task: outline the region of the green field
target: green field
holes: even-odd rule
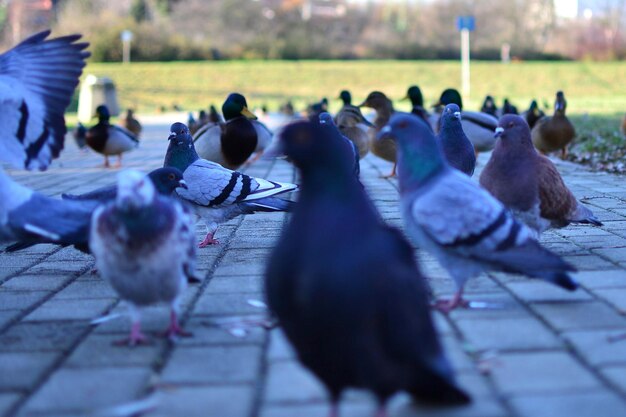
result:
[[[220,105],[229,92],[238,91],[246,95],[252,108],[267,104],[271,111],[290,98],[298,109],[322,97],[336,98],[340,90],[346,88],[351,90],[356,101],[362,100],[371,90],[381,90],[393,99],[399,109],[408,109],[408,104],[400,101],[409,85],[418,84],[422,88],[427,105],[436,101],[441,91],[448,87],[460,88],[460,66],[457,62],[443,61],[215,61],[209,62],[134,63],[128,65],[99,63],[88,65],[84,73],[111,77],[116,84],[120,103],[123,108],[134,107],[141,113],[152,113],[162,108],[169,110],[175,105],[187,110],[205,108],[212,103]],[[472,99],[464,105],[468,109],[478,109],[486,93],[495,96],[499,105],[506,96],[520,108],[526,108],[531,99],[535,98],[551,107],[557,90],[565,90],[570,114],[599,114],[610,115],[623,114],[626,110],[626,62],[593,63],[581,62],[526,62],[506,64],[490,62],[472,62]],[[339,107],[339,100],[331,100],[331,110]]]

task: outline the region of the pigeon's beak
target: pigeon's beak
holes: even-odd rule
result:
[[[501,137],[504,131],[504,128],[500,127],[497,127],[495,130],[495,132],[494,137],[497,138]]]
[[[178,184],[178,185],[177,189],[178,188],[188,189],[188,186],[184,179],[181,179]]]
[[[176,138],[177,134],[176,136],[176,133],[172,132],[170,132],[170,134],[168,138],[168,140],[170,140],[171,142],[171,140]]]
[[[253,120],[257,120],[258,119],[248,108],[244,106],[242,110],[241,109],[241,114],[249,119]]]
[[[385,125],[380,131],[377,135],[376,138],[378,140],[388,139],[393,138],[392,133],[392,129],[389,125]]]
[[[461,113],[459,112],[454,112],[454,117],[460,120],[461,120]]]

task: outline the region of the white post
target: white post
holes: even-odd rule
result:
[[[124,40],[122,41],[123,45],[123,63],[127,64],[130,63],[130,40]]]
[[[461,49],[462,71],[462,92],[464,101],[468,102],[470,95],[470,30],[464,27],[461,31]]]

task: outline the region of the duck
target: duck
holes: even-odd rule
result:
[[[498,119],[492,115],[481,112],[463,111],[463,104],[461,96],[458,90],[450,88],[443,91],[440,97],[439,102],[434,105],[440,115],[445,106],[452,103],[457,104],[461,110],[462,124],[463,130],[472,143],[476,153],[492,150],[495,145],[495,130],[498,125]],[[436,131],[440,130],[438,121]]]
[[[352,106],[352,96],[349,90],[342,90],[339,95],[338,98],[343,102],[341,110],[347,106]]]
[[[557,91],[556,96],[553,116],[545,117],[537,121],[531,132],[532,141],[538,151],[544,154],[560,150],[562,159],[567,158],[567,148],[577,134],[573,125],[566,116],[566,108],[567,104],[563,91]]]
[[[126,115],[123,121],[122,127],[133,133],[138,138],[142,130],[142,126],[140,122],[134,117],[134,109],[127,109]]]
[[[370,137],[368,133],[375,126],[365,118],[358,107],[347,104],[335,115],[335,123],[340,132],[351,141],[353,142],[356,147],[360,159],[366,156],[370,148]]]
[[[411,113],[423,119],[430,127],[430,117],[429,113],[425,110],[423,100],[423,96],[420,87],[416,85],[413,85],[408,88],[407,93],[403,100],[410,100],[412,105]]]
[[[217,110],[215,106],[216,105],[211,104],[209,108],[208,121],[208,122],[213,123],[222,123],[225,121],[224,120]]]
[[[208,123],[197,131],[193,137],[194,145],[200,157],[217,163],[228,169],[234,170],[240,167],[256,152],[262,152],[271,142],[271,132],[263,125],[256,121],[257,117],[249,110],[246,98],[240,93],[231,93],[226,99],[222,106],[222,113],[225,119],[225,123]]]
[[[96,109],[96,114],[99,120],[96,125],[87,130],[86,135],[86,144],[95,151],[104,155],[105,160],[104,167],[110,167],[108,156],[118,155],[118,162],[117,167],[121,166],[123,153],[130,151],[138,147],[139,141],[133,133],[123,127],[110,124],[110,113],[107,105],[99,105]]]
[[[491,95],[487,95],[484,100],[481,108],[481,112],[492,115],[492,116],[497,117],[498,113],[498,109],[495,103],[494,99]]]
[[[513,114],[517,115],[518,114],[518,110],[516,106],[511,103],[508,98],[504,98],[503,106],[501,110],[501,115],[509,114]]]
[[[626,137],[626,114],[625,114],[623,119],[622,122],[621,130],[623,135]]]
[[[523,115],[524,118],[531,129],[534,127],[538,120],[544,117],[545,113],[540,109],[536,100],[532,100],[529,109],[524,112]]]
[[[380,131],[388,122],[391,116],[395,111],[391,100],[383,93],[379,91],[373,91],[367,97],[364,102],[356,107],[367,107],[376,110],[376,117],[374,123],[374,129],[371,129],[370,138],[370,149],[373,154],[383,159],[393,163],[392,171],[388,174],[381,177],[385,178],[396,177],[396,145],[394,140],[389,138],[377,140],[376,136]]]

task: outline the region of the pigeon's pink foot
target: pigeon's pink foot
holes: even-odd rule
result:
[[[127,338],[123,339],[113,342],[114,345],[119,346],[128,346],[145,345],[151,343],[150,339],[141,332],[140,327],[140,323],[138,322],[132,324],[130,336]]]
[[[470,308],[470,302],[462,298],[462,291],[458,291],[453,297],[452,299],[448,300],[443,299],[437,300],[434,304],[434,308],[446,314],[458,307],[465,308]]]
[[[215,233],[207,233],[203,241],[200,242],[198,246],[199,248],[203,248],[208,246],[211,245],[216,245],[220,243],[219,241],[213,238],[214,234]]]
[[[178,318],[176,313],[173,310],[170,315],[170,324],[166,331],[164,332],[163,336],[173,341],[177,336],[182,337],[191,337],[194,335],[190,332],[188,332],[181,328],[178,322]]]
[[[394,163],[392,170],[389,174],[381,176],[381,178],[386,179],[396,177],[396,163]]]

